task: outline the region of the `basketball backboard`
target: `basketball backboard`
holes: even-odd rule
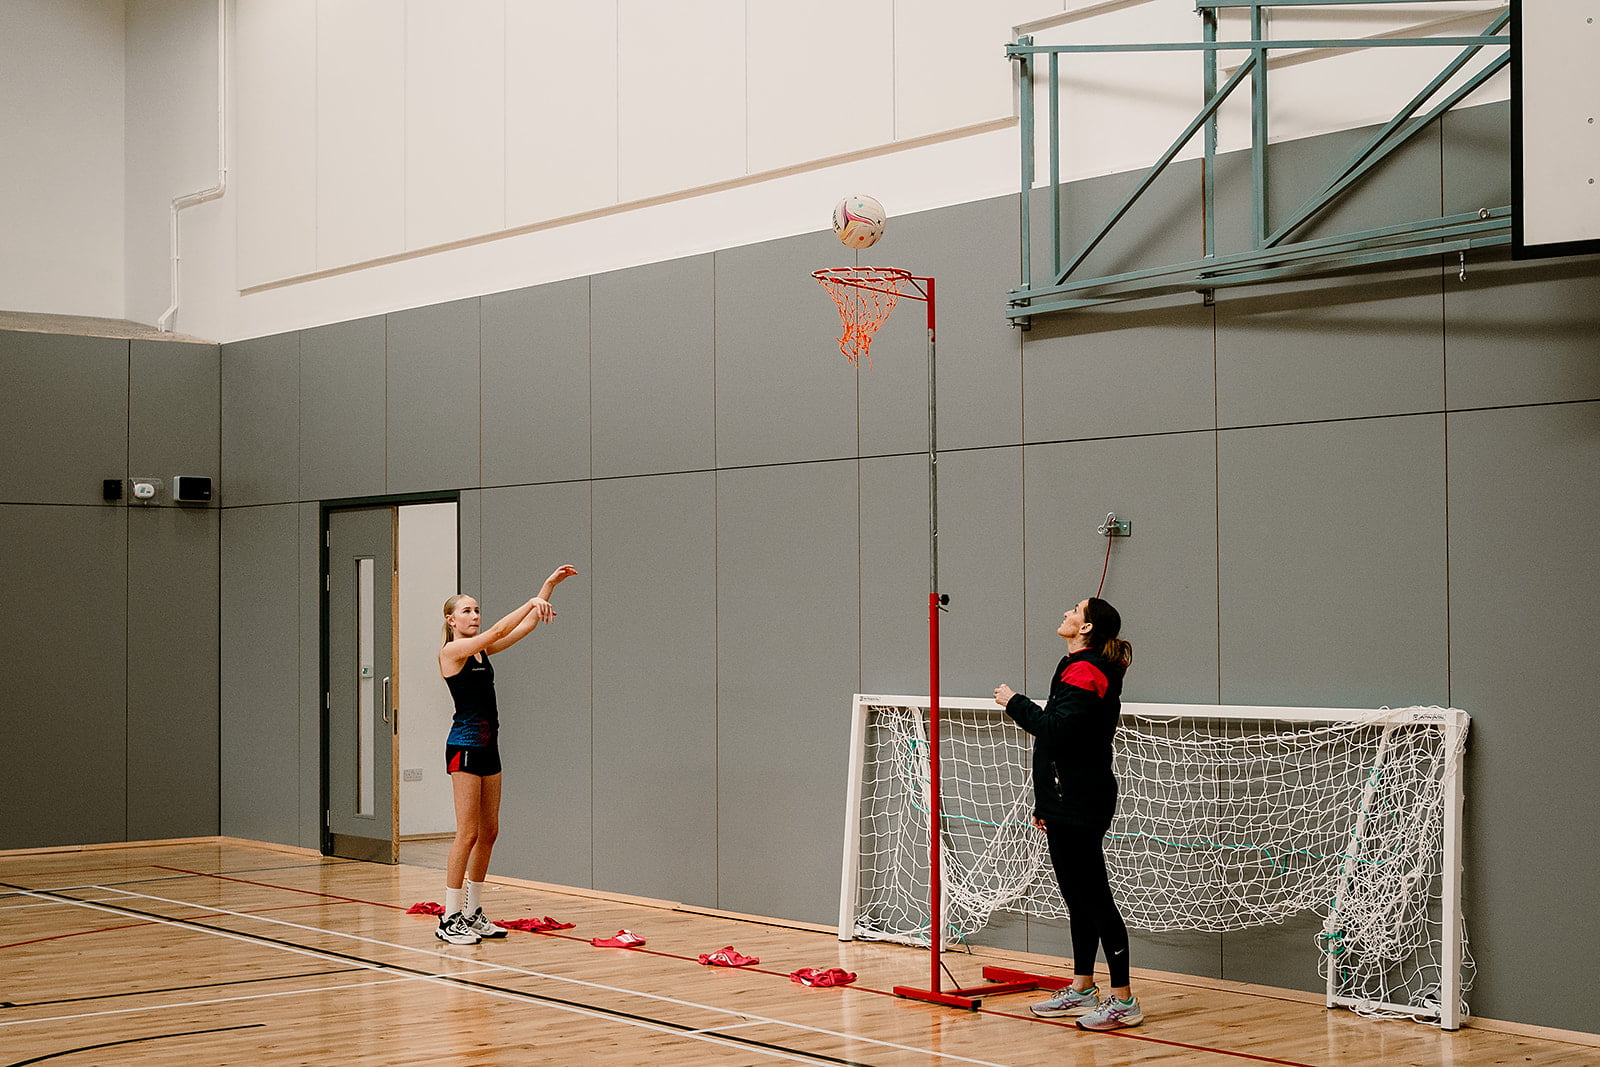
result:
[[[1512,0],[1512,40],[1513,256],[1519,258],[1600,253],[1600,62],[1600,4],[1590,0]]]

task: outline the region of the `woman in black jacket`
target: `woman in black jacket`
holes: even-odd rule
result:
[[[1100,598],[1087,598],[1066,612],[1057,633],[1067,641],[1068,653],[1057,666],[1044,708],[1003,683],[994,692],[995,700],[1020,727],[1034,737],[1033,770],[1035,794],[1034,825],[1046,833],[1052,864],[1069,913],[1074,959],[1073,985],[1030,1009],[1040,1017],[1078,1016],[1080,1029],[1109,1030],[1139,1025],[1143,1013],[1130,988],[1127,930],[1111,893],[1102,843],[1116,809],[1117,783],[1112,770],[1112,740],[1118,724],[1123,677],[1132,657],[1132,646],[1120,638],[1121,618],[1115,608]],[[1110,976],[1110,995],[1101,1000],[1092,975],[1099,946],[1104,945]]]

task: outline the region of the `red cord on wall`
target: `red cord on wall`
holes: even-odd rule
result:
[[[1109,567],[1109,560],[1111,552],[1112,540],[1112,534],[1108,528],[1106,535],[1107,545],[1106,556],[1099,588],[1096,594],[1096,598],[1099,599],[1104,586]]]

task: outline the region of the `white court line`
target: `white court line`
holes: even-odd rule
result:
[[[70,906],[69,902],[57,900],[44,900],[24,903],[5,904],[0,906],[0,911],[57,907],[65,907]],[[95,898],[87,901],[94,903],[101,903],[110,902],[118,898],[108,897],[106,898]]]
[[[494,965],[495,970],[721,1014],[746,1021],[728,1027],[765,1024],[929,1056],[948,1061],[984,1067],[1005,1067],[996,1063],[743,1012],[509,965]],[[598,1019],[617,1022],[672,1035],[679,1035],[785,1059],[816,1059],[799,1052],[794,1056],[783,1055],[782,1051],[717,1041],[708,1030],[688,1031],[574,1006],[551,1003],[532,994],[525,995],[460,984],[450,976],[406,975],[399,979],[421,981],[541,1006]],[[111,887],[94,887],[134,898],[198,909],[214,915],[225,915],[305,932],[334,936],[432,958],[442,955],[442,949],[427,949],[240,912]],[[247,935],[151,916],[140,916],[155,923],[259,945],[263,942]],[[387,969],[385,965],[354,961],[297,946],[269,943],[266,947],[373,970]],[[122,915],[110,908],[82,904],[92,910]],[[0,1021],[0,1026],[13,1025]]]

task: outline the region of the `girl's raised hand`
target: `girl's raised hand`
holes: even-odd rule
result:
[[[575,567],[568,565],[562,565],[555,570],[550,576],[547,584],[556,585],[568,578],[574,576],[578,573]]]

